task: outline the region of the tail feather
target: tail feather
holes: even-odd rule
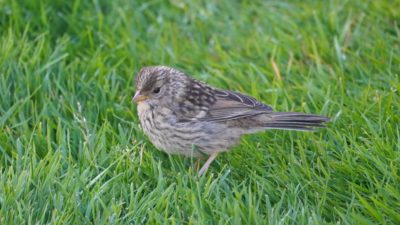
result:
[[[310,131],[314,130],[318,128],[325,127],[325,123],[330,120],[328,117],[310,114],[299,113],[289,112],[278,112],[269,115],[269,121],[265,122],[264,127],[274,129],[284,129],[297,130]]]

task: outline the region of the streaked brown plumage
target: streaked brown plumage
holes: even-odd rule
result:
[[[236,92],[214,88],[202,82],[189,77],[182,72],[178,70],[164,66],[154,66],[141,69],[135,79],[136,91],[133,101],[137,102],[139,118],[144,132],[156,147],[170,154],[179,154],[194,157],[199,157],[207,154],[209,158],[199,172],[200,176],[215,158],[219,152],[227,151],[240,140],[241,135],[253,133],[269,129],[313,130],[319,127],[324,127],[323,123],[329,121],[327,117],[317,115],[289,112],[274,112],[271,107],[259,102],[253,98]]]

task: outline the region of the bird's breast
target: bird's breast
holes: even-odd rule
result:
[[[204,135],[200,127],[194,123],[180,123],[173,112],[169,109],[164,107],[154,107],[145,103],[138,104],[138,112],[139,118],[143,131],[157,148],[171,154],[181,154],[190,156],[196,140],[202,135]]]
[[[164,107],[155,107],[141,102],[138,106],[138,112],[140,121],[143,131],[157,148],[171,154],[180,154],[188,156],[201,156],[204,154],[210,154],[216,151],[226,151],[240,139],[240,133],[235,129],[228,127],[226,123],[199,121],[195,120],[191,121],[187,120],[183,122],[179,119],[173,111]]]

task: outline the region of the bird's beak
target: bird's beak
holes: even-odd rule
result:
[[[140,91],[137,91],[132,99],[132,101],[138,103],[147,99],[148,97],[144,95],[141,94]]]

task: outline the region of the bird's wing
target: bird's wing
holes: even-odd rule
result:
[[[251,97],[237,92],[224,90],[214,90],[214,95],[216,100],[213,104],[209,105],[207,113],[203,118],[199,118],[199,120],[214,121],[223,121],[236,119],[246,117],[252,116],[268,112],[272,112],[272,108],[269,106],[262,103]]]
[[[196,120],[199,121],[224,121],[237,119],[256,115],[268,112],[272,112],[272,108],[269,106],[264,104],[249,96],[232,91],[215,89],[199,81],[193,80],[186,94],[185,100],[179,104],[179,109],[175,110],[180,121]]]

